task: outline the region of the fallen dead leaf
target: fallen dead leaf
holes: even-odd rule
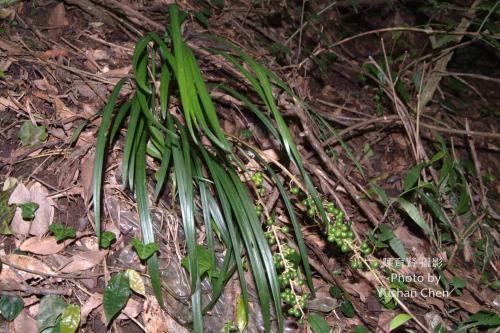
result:
[[[132,68],[131,64],[130,66],[127,66],[120,68],[109,70],[103,73],[103,76],[109,78],[120,78],[128,75],[130,72]]]
[[[14,43],[8,40],[0,38],[0,49],[6,51],[6,55],[8,56],[21,55],[25,52]]]
[[[39,58],[43,60],[47,60],[47,59],[59,57],[63,57],[68,55],[68,51],[65,49],[50,49],[52,50],[48,50],[40,54]]]
[[[13,254],[9,255],[0,256],[0,261],[8,266],[12,265],[13,268],[20,267],[27,270],[27,271],[16,269],[24,280],[33,278],[33,276],[37,275],[52,274],[56,273],[46,264],[40,260],[33,257],[22,255]],[[3,274],[3,268],[0,274]]]
[[[61,252],[68,245],[75,240],[69,239],[63,242],[58,242],[55,236],[51,236],[49,237],[32,237],[23,242],[20,247],[21,250],[32,253],[42,255],[49,255]]]
[[[66,12],[65,7],[63,3],[60,3],[54,7],[49,15],[47,22],[48,27],[59,27],[68,26],[69,22],[66,16]]]
[[[130,318],[134,318],[138,316],[143,310],[143,303],[135,300],[134,298],[129,298],[129,299],[126,304],[120,315],[118,315],[117,319],[122,320],[128,319],[130,316]]]
[[[463,295],[454,299],[459,305],[461,307],[468,312],[472,314],[477,312],[481,310],[481,305],[477,303],[472,295],[469,291],[464,289],[463,291]]]
[[[389,327],[390,321],[394,318],[395,314],[393,311],[383,311],[385,312],[381,312],[378,319],[378,323],[376,333],[388,333],[390,332]]]
[[[93,173],[94,155],[94,151],[90,151],[82,158],[80,167],[81,175],[80,173],[82,188],[83,186],[83,198],[86,204],[88,204],[92,197],[92,185]]]
[[[95,293],[91,295],[91,296],[83,305],[81,308],[81,323],[82,327],[85,324],[88,317],[91,312],[102,304],[102,300],[103,298],[102,294],[96,293]]]
[[[10,324],[9,322],[9,332],[14,333],[18,333],[37,332],[37,324],[36,320],[29,316],[28,312],[25,307],[21,312]]]
[[[20,282],[20,281],[24,279],[21,277],[22,274],[15,271],[9,267],[7,266],[3,266],[2,270],[0,272],[0,290],[20,290],[22,286]],[[35,276],[29,273],[28,273],[31,277]],[[28,275],[23,273],[24,277]],[[24,278],[25,280],[28,278]]]
[[[351,294],[358,294],[362,302],[365,303],[368,297],[371,293],[373,288],[367,283],[365,281],[361,281],[358,283],[346,283],[345,286],[346,290]]]
[[[107,60],[110,58],[109,53],[102,49],[93,49],[86,52],[86,55],[92,57],[92,59],[96,61],[103,60]]]
[[[42,91],[46,91],[49,95],[58,95],[58,89],[54,86],[49,83],[46,79],[47,78],[42,78],[44,79],[40,79],[32,81],[35,87],[38,89]]]
[[[32,221],[25,221],[22,217],[21,212],[21,208],[17,208],[13,219],[11,223],[11,229],[14,234],[23,235],[32,234],[30,235],[40,236],[45,234],[53,220],[54,214],[54,206],[55,204],[52,199],[48,197],[49,193],[47,189],[39,183],[35,182],[28,188],[22,183],[18,184],[9,199],[9,205],[12,204],[18,205],[30,202],[36,202],[39,206]]]
[[[57,97],[53,96],[52,95],[52,100],[56,114],[58,119],[63,119],[70,118],[75,116],[74,112],[70,110],[70,108],[66,106],[62,100]]]
[[[90,269],[100,263],[107,254],[107,250],[102,250],[98,251],[78,251],[72,255],[70,262],[59,270],[63,273],[71,273],[78,272]]]
[[[405,247],[405,248],[409,248],[420,247],[423,245],[423,241],[419,238],[415,236],[411,233],[410,232],[406,226],[402,225],[400,225],[394,232],[395,234],[401,241]]]
[[[19,111],[19,109],[17,105],[12,102],[9,98],[1,97],[0,98],[0,111],[4,111],[8,108],[17,111]]]
[[[155,298],[150,296],[146,296],[146,299],[144,303],[144,310],[142,314],[142,318],[146,332],[151,332],[166,333],[167,331],[166,319],[164,314]]]

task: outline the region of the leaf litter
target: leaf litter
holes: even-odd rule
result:
[[[113,163],[123,148],[123,140],[118,138],[118,146],[109,153],[108,173],[104,191],[106,197],[118,198],[118,205],[107,207],[107,218],[105,230],[112,230],[116,237],[107,250],[99,249],[97,238],[89,235],[93,221],[93,215],[85,211],[75,212],[58,212],[59,199],[51,198],[53,193],[65,193],[75,201],[82,195],[85,207],[91,200],[91,191],[93,158],[92,153],[86,154],[79,167],[79,172],[64,180],[64,188],[57,188],[61,183],[44,177],[42,182],[25,180],[21,177],[8,203],[17,206],[32,202],[39,204],[32,221],[23,220],[19,206],[9,226],[16,238],[3,249],[0,259],[4,264],[0,273],[2,290],[25,290],[25,284],[42,283],[50,293],[54,290],[47,276],[59,274],[65,278],[54,282],[74,289],[78,296],[65,298],[64,305],[60,295],[31,295],[45,304],[49,302],[56,304],[51,312],[33,302],[25,302],[30,311],[25,308],[9,326],[11,332],[30,332],[37,329],[36,317],[40,320],[40,311],[48,316],[43,321],[54,325],[56,317],[65,311],[67,303],[73,302],[81,306],[81,328],[90,321],[106,322],[102,305],[102,287],[98,293],[97,281],[109,283],[109,269],[113,274],[129,268],[125,262],[138,271],[128,272],[137,283],[128,285],[139,294],[128,299],[117,319],[119,325],[130,321],[130,317],[141,322],[147,332],[178,332],[186,329],[160,308],[152,295],[150,281],[143,276],[144,268],[127,243],[138,237],[138,218],[134,211],[134,196],[120,188],[121,174]],[[44,143],[47,137],[43,130],[48,125],[48,139],[67,140],[78,126],[89,120],[75,146],[91,145],[95,144],[95,129],[101,119],[94,116],[103,104],[101,99],[111,88],[116,79],[130,75],[132,68],[128,61],[132,43],[107,39],[100,22],[88,24],[93,39],[75,38],[74,43],[81,47],[64,44],[57,36],[65,33],[60,27],[69,28],[75,13],[61,3],[51,9],[47,23],[54,30],[50,34],[55,41],[37,55],[42,60],[62,64],[74,58],[85,63],[83,67],[75,66],[63,80],[54,79],[54,66],[39,65],[43,74],[31,82],[33,91],[32,101],[15,102],[10,98],[0,97],[1,112],[17,112],[34,126],[35,122],[22,114],[26,105],[32,110],[39,127],[32,127],[22,144],[35,146]],[[333,306],[325,317],[327,323],[331,325],[367,323],[385,332],[400,311],[386,310],[364,319],[363,308],[376,293],[374,289],[377,281],[370,272],[345,271],[343,273],[341,284],[347,287],[344,291],[361,301],[355,308],[362,307],[360,316],[347,319]],[[380,151],[381,145],[373,144],[368,133],[369,148],[355,139],[350,142],[356,150],[371,151],[362,162],[368,174],[373,176],[388,161],[393,161],[391,172],[402,176],[408,160],[401,151],[410,150],[406,138],[398,133],[391,137],[400,156],[390,157],[393,152]],[[172,283],[164,288],[174,288],[174,294],[190,295],[188,283],[182,283],[186,274],[179,258],[167,254],[172,241],[183,241],[183,230],[169,225],[173,239],[161,239],[159,253],[167,255],[162,260],[161,273],[167,277],[176,276],[176,286]],[[404,249],[416,257],[427,257],[431,253],[427,241],[411,223],[391,210],[389,216],[397,221],[391,228]],[[468,313],[478,313],[484,306],[492,291],[468,280],[462,294],[453,296],[452,302]],[[345,104],[331,112],[341,120],[350,104],[363,104],[363,98],[372,94],[356,88],[318,96],[341,100]],[[338,274],[342,259],[336,260],[323,236],[318,236],[314,242],[328,258],[320,264],[327,268],[326,274]],[[350,202],[345,189],[336,192],[350,212],[359,233],[371,232],[363,216],[358,218],[354,203]],[[51,223],[61,223],[77,229],[76,237],[59,242],[47,232]],[[168,217],[178,214],[176,207],[162,202],[155,207],[155,227],[176,219]],[[261,142],[263,159],[282,161],[281,151],[272,145],[274,139],[261,136],[256,141]],[[315,77],[303,77],[293,73],[290,82],[295,82],[300,97],[307,98],[313,89]],[[236,137],[250,120],[238,117],[224,121],[224,130]],[[1,39],[0,46],[10,56],[25,54],[26,50],[13,42]],[[53,158],[22,174],[27,177],[33,170],[38,178],[50,163],[56,168],[61,165],[61,159]],[[168,304],[176,320],[190,312],[190,307],[175,303]],[[380,175],[383,185],[387,192],[401,190],[390,178]],[[437,298],[431,298],[426,301],[437,310],[445,312],[449,305]],[[227,300],[235,303],[235,298],[227,296],[216,304],[213,317],[218,319],[224,317],[216,311]],[[49,159],[51,151],[42,148],[30,152],[29,157],[37,159],[45,153]],[[277,207],[277,218],[286,224],[290,222],[282,207]],[[425,274],[430,270],[404,268],[400,271],[409,274]],[[335,299],[319,292],[320,307]],[[473,290],[479,286],[488,297],[478,300]],[[300,133],[300,127],[292,127],[294,135],[299,142],[307,133]],[[57,125],[48,123],[48,119],[65,123],[56,130],[62,130],[61,135],[54,135]],[[252,170],[260,165],[254,159],[248,159],[246,166]],[[11,69],[19,66],[17,58],[3,70],[12,74]],[[318,183],[325,193],[333,186],[323,180]],[[105,83],[92,80],[97,72],[101,78],[112,78]],[[323,288],[327,285],[322,279],[314,279],[316,287]],[[426,221],[418,218],[418,223],[430,234]],[[202,284],[206,295],[210,289],[210,285],[205,279]],[[321,170],[321,165],[313,158],[308,163]],[[353,181],[362,183],[361,178],[353,173],[349,176]],[[76,220],[82,220],[86,223],[79,230]],[[443,251],[441,257],[448,259],[452,253]],[[4,192],[10,187],[11,180],[4,182]],[[342,157],[338,162],[345,166],[350,163]],[[300,142],[301,151],[308,149],[304,142]],[[228,30],[228,36],[235,38],[235,31]],[[25,253],[12,255],[14,248]],[[334,155],[344,153],[337,146]],[[250,314],[252,318],[259,317],[256,310]],[[276,31],[272,29],[268,32],[274,39]],[[306,29],[305,41],[312,39]],[[181,252],[177,243],[175,250],[178,257]],[[231,313],[227,318],[242,318]],[[323,60],[319,58],[313,60],[319,65]],[[214,73],[214,80],[224,81]],[[200,234],[200,242],[204,241],[205,234]],[[148,160],[148,165],[156,166],[152,160]],[[289,168],[296,175],[295,165]],[[77,186],[81,191],[69,190]],[[412,208],[413,218],[418,212]],[[473,268],[472,275],[480,275]],[[314,128],[320,133],[325,129]],[[340,315],[340,323],[334,317]],[[357,99],[353,101],[351,91]],[[449,279],[454,276],[446,272]],[[473,259],[474,251],[468,256]],[[74,90],[67,87],[74,84]],[[288,103],[284,97],[281,103]],[[481,251],[488,252],[487,246]],[[79,279],[71,280],[78,274]],[[21,75],[16,80],[23,81]],[[239,175],[244,182],[246,177]],[[463,277],[469,274],[460,272]]]

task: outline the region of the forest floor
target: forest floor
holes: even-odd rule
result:
[[[184,39],[193,48],[205,80],[214,85],[235,79],[222,61],[201,51],[210,42],[206,35],[219,35],[235,43],[286,82],[309,107],[308,113],[298,113],[274,90],[282,114],[315,185],[324,200],[331,201],[345,213],[356,235],[368,243],[380,274],[356,266],[360,258],[340,252],[305,211],[299,215],[317,295],[304,306],[308,313],[319,314],[334,332],[389,332],[398,314],[409,314],[410,322],[403,316],[400,330],[414,332],[492,330],[500,325],[499,271],[500,147],[500,85],[498,9],[486,1],[401,3],[389,1],[238,1],[189,1],[178,4],[188,15],[182,30]],[[102,300],[111,275],[131,268],[145,276],[146,268],[137,257],[129,240],[140,237],[139,218],[133,193],[121,187],[120,162],[126,133],[122,129],[107,157],[103,202],[103,230],[114,232],[116,239],[109,247],[99,247],[95,233],[92,184],[96,142],[101,121],[100,112],[119,79],[133,76],[132,58],[138,37],[155,30],[162,37],[169,21],[167,1],[155,0],[142,3],[122,1],[25,1],[2,10],[0,30],[0,191],[0,294],[4,297],[20,296],[23,302],[15,318],[0,317],[0,332],[35,332],[40,326],[40,313],[45,310],[47,327],[53,326],[67,305],[54,298],[51,306],[40,301],[48,295],[62,295],[65,302],[80,306],[80,332],[107,332]],[[161,311],[146,281],[146,296],[133,294],[110,327],[117,332],[181,332],[190,329],[189,284],[183,260],[186,254],[179,207],[166,193],[158,205],[152,206],[153,218],[159,225],[160,258],[165,288],[172,298]],[[222,127],[227,136],[236,137],[284,164],[294,176],[300,172],[277,150],[271,137],[241,105],[218,92],[212,92]],[[236,330],[235,310],[239,288],[237,275],[228,282],[223,298],[205,318],[206,331]],[[286,326],[288,332],[323,332],[310,317],[303,324],[288,316]],[[264,203],[283,213],[276,189],[270,188]],[[256,323],[248,323],[248,331],[261,330],[258,310],[252,309]],[[122,98],[133,91],[134,85],[128,82],[120,93]],[[200,226],[199,244],[204,244],[204,232]],[[0,301],[0,312],[8,311],[6,305]],[[391,265],[405,257],[400,268]],[[30,216],[30,203],[37,203]]]

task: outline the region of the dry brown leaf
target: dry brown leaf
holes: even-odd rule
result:
[[[59,27],[68,26],[69,22],[66,16],[66,12],[65,7],[63,3],[60,3],[54,7],[49,15],[47,22],[48,27]]]
[[[146,299],[144,303],[144,310],[142,314],[142,318],[146,332],[150,332],[167,333],[166,319],[164,314],[155,298],[150,296],[146,296]]]
[[[34,295],[33,295],[29,297],[24,297],[23,299],[24,307],[28,307],[39,302],[40,301],[38,297]]]
[[[6,111],[4,110],[8,108],[18,111],[19,109],[16,104],[13,103],[9,98],[1,97],[0,98],[0,110],[1,112]]]
[[[23,242],[20,247],[21,250],[32,253],[42,255],[48,255],[57,253],[62,251],[66,246],[70,244],[73,240],[70,239],[63,242],[58,242],[55,236],[51,236],[49,237],[32,237]]]
[[[58,95],[58,89],[54,86],[49,83],[46,79],[47,78],[42,78],[44,79],[40,79],[32,81],[35,87],[38,89],[42,91],[46,91],[49,95]]]
[[[70,118],[75,116],[74,112],[70,110],[70,108],[66,106],[62,100],[57,97],[53,96],[52,95],[52,100],[56,114],[58,119],[63,119]]]
[[[93,60],[97,61],[102,60],[108,60],[110,57],[108,53],[105,50],[101,49],[92,49],[94,50],[87,51],[85,55],[90,56]]]
[[[37,324],[36,320],[29,316],[27,309],[26,308],[21,311],[21,312],[15,319],[15,320],[10,323],[9,324],[9,332],[12,333],[18,333],[37,332]]]
[[[10,255],[6,255],[0,256],[0,261],[4,263],[8,266],[12,265],[13,268],[20,267],[27,270],[27,272],[20,270],[15,269],[24,280],[29,279],[33,277],[33,275],[39,275],[44,276],[44,274],[54,274],[55,272],[46,264],[40,260],[32,257],[23,255],[12,254]],[[1,273],[3,275],[3,268]]]
[[[476,302],[474,298],[468,290],[464,289],[463,291],[463,295],[454,299],[459,305],[461,307],[468,312],[472,314],[477,312],[481,310],[481,305]]]
[[[0,38],[0,49],[1,49],[7,52],[6,53],[5,55],[11,56],[16,55],[21,55],[25,52],[14,43],[8,40]]]
[[[34,277],[35,276],[29,273],[25,274],[20,274],[22,273],[12,270],[9,266],[4,266],[0,272],[0,290],[20,290],[23,285],[19,281],[26,280],[27,275]],[[21,276],[24,275],[24,278]]]
[[[410,232],[406,226],[402,225],[400,225],[394,232],[395,234],[401,241],[405,247],[405,248],[409,248],[420,247],[423,245],[423,241],[419,238],[415,236],[411,233]]]
[[[8,71],[10,67],[15,61],[15,59],[11,58],[6,58],[8,59],[1,60],[0,63],[0,71],[1,69],[4,73]]]
[[[346,290],[351,294],[355,294],[355,293],[359,295],[360,299],[363,303],[365,303],[373,288],[367,283],[365,281],[361,281],[358,283],[347,283],[344,285]]]
[[[120,314],[117,318],[119,320],[124,320],[129,318],[134,318],[138,316],[143,310],[143,306],[142,302],[138,302],[133,298],[129,298],[124,308]]]
[[[59,270],[63,273],[71,273],[78,272],[90,269],[100,263],[107,254],[107,250],[103,250],[99,251],[79,251],[74,253],[71,258],[72,260],[66,265]]]
[[[389,325],[391,321],[394,317],[395,316],[395,312],[391,311],[383,311],[385,312],[381,312],[378,319],[378,323],[376,333],[388,333],[390,332],[389,327]]]
[[[105,73],[103,70],[103,76],[109,78],[120,78],[128,75],[130,72],[132,68],[131,64],[130,66],[126,66],[121,68],[114,69],[105,71]]]
[[[50,49],[52,50],[48,50],[40,54],[39,58],[43,60],[47,60],[47,59],[59,57],[63,57],[68,55],[68,51],[65,49]]]
[[[82,327],[85,324],[88,317],[91,312],[102,304],[102,300],[103,298],[102,294],[96,293],[95,293],[91,295],[91,296],[83,305],[81,308],[81,323]]]
[[[21,208],[17,208],[13,219],[11,223],[11,229],[14,234],[23,235],[32,234],[30,235],[40,236],[44,235],[48,230],[50,224],[52,224],[54,213],[54,203],[52,199],[48,197],[49,193],[47,189],[39,183],[35,182],[28,188],[22,183],[18,184],[16,188],[11,195],[9,199],[9,205],[12,204],[18,205],[30,202],[36,202],[39,206],[32,221],[24,221],[21,214]]]
[[[93,173],[94,155],[94,151],[90,151],[82,158],[80,167],[81,175],[80,173],[82,188],[83,186],[83,198],[85,203],[89,203],[92,197],[92,185]]]

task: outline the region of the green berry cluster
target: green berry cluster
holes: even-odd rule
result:
[[[263,212],[264,208],[263,207],[260,203],[257,203],[255,207],[255,210],[258,217],[260,217]]]
[[[341,252],[346,253],[350,250],[353,250],[355,254],[351,260],[350,263],[352,269],[360,269],[364,267],[363,262],[369,262],[365,260],[361,260],[362,256],[367,256],[371,254],[373,250],[367,243],[363,242],[358,246],[355,241],[355,235],[351,228],[352,222],[350,221],[346,221],[344,212],[340,209],[336,207],[333,203],[329,202],[325,207],[326,211],[330,216],[330,223],[328,226],[326,231],[327,235],[327,242],[334,243],[340,248]],[[375,260],[369,260],[370,267],[376,269],[380,267],[380,263]]]
[[[337,208],[334,204],[330,202],[326,206],[325,208],[327,212],[331,217],[331,222],[328,226],[326,231],[327,233],[327,238],[328,242],[337,244],[342,252],[345,253],[349,251],[349,243],[354,242],[355,236],[351,228],[351,222],[345,220],[345,215],[343,211]]]
[[[261,187],[263,183],[263,176],[262,172],[258,171],[251,176],[251,179],[254,184],[257,188]]]
[[[298,262],[293,259],[298,257],[296,250],[286,245],[282,245],[279,253],[275,253],[273,256],[273,262],[280,273],[278,278],[282,289],[281,296],[283,302],[288,308],[287,313],[291,316],[298,318],[301,318],[304,314],[304,309],[308,296],[304,291],[303,285],[304,287],[305,282],[298,267]]]
[[[308,216],[312,218],[312,217],[316,216],[318,212],[313,199],[311,198],[306,198],[301,201],[302,205],[306,207],[306,211]]]
[[[258,193],[260,196],[264,196],[266,194],[266,190],[263,186],[264,179],[263,177],[263,173],[260,171],[256,171],[251,177],[251,179],[253,183],[257,189]]]

